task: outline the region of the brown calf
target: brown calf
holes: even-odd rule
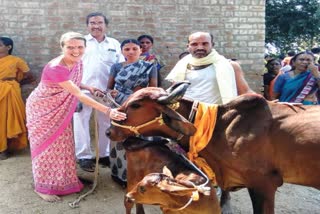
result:
[[[199,185],[205,182],[206,180],[197,170],[181,156],[170,150],[166,145],[164,144],[168,142],[164,140],[158,142],[143,140],[144,139],[129,137],[123,144],[126,150],[127,168],[127,191],[129,191],[135,187],[137,183],[143,179],[147,174],[158,172],[162,172],[164,165],[172,172],[172,174],[180,180],[187,180],[192,182],[196,185]],[[213,209],[218,210],[213,213],[219,213],[220,208],[218,202],[214,188],[212,188],[212,194],[214,194],[209,197],[212,198],[211,204]],[[129,214],[133,206],[133,203],[125,198],[126,213]],[[142,206],[138,205],[136,213],[144,213]]]
[[[156,204],[160,205],[161,210],[166,214],[207,214],[220,213],[218,203],[213,204],[214,201],[216,201],[215,191],[211,190],[204,190],[203,188],[200,190],[193,185],[185,181],[186,180],[181,181],[178,179],[174,179],[172,175],[164,172],[166,174],[160,173],[152,173],[145,176],[126,196],[137,203],[150,204]],[[204,195],[209,194],[211,195]]]

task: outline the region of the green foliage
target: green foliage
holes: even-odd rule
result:
[[[320,42],[320,0],[266,0],[266,38],[264,42],[273,44],[277,47],[283,52],[285,52],[291,49],[309,49],[315,46],[319,46]]]

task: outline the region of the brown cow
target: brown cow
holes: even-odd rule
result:
[[[161,210],[166,214],[211,214],[215,213],[219,210],[219,206],[214,191],[207,190],[203,188],[199,189],[184,180],[182,182],[178,179],[174,179],[169,170],[163,170],[170,172],[158,173],[152,173],[145,176],[127,195],[127,197],[136,202],[146,204],[156,204],[160,205]],[[216,208],[213,203],[215,201]],[[204,195],[209,194],[211,195]]]
[[[244,187],[248,188],[253,205],[254,213],[274,213],[274,199],[276,189],[285,182],[320,188],[320,117],[320,106],[306,106],[275,103],[266,101],[261,95],[242,95],[227,104],[218,106],[217,122],[211,139],[206,148],[198,154],[204,158],[215,172],[219,186],[226,190],[235,190]],[[192,101],[181,99],[179,108],[176,112],[167,106],[167,104],[178,101],[182,96],[174,90],[170,95],[161,88],[147,88],[136,92],[120,107],[120,111],[127,113],[127,119],[116,126],[112,126],[109,131],[109,136],[113,139],[119,141],[135,134],[152,135],[159,135],[176,139],[181,133],[185,135],[179,142],[188,151],[189,136],[194,134],[195,127],[184,118],[190,113],[192,106]]]
[[[127,191],[129,191],[135,187],[137,183],[143,179],[148,173],[162,172],[164,166],[166,166],[172,173],[175,177],[181,181],[185,180],[193,182],[195,185],[199,185],[205,183],[206,179],[188,162],[180,155],[172,151],[164,144],[169,142],[165,140],[155,141],[150,141],[143,139],[139,138],[129,137],[123,144],[126,151],[127,167]],[[210,198],[212,207],[211,209],[216,211],[212,213],[220,213],[220,209],[217,197],[214,188],[212,188],[210,196],[205,197]],[[133,203],[125,198],[124,204],[125,204],[127,214],[130,214],[133,206]],[[136,204],[136,213],[144,213],[143,208],[140,204]],[[211,185],[210,181],[207,185]]]

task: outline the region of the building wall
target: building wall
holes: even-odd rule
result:
[[[110,21],[108,34],[121,42],[125,38],[135,38],[141,34],[150,34],[155,38],[154,52],[164,60],[166,65],[162,72],[164,76],[178,60],[178,55],[185,50],[188,36],[193,31],[210,31],[214,36],[217,51],[229,58],[237,58],[242,65],[248,83],[255,91],[259,92],[261,87],[261,75],[263,68],[265,29],[265,0],[107,0],[66,0],[62,1],[44,0],[0,0],[0,36],[9,36],[14,40],[15,44],[14,54],[23,57],[29,64],[33,72],[40,76],[43,66],[51,59],[58,55],[60,51],[58,42],[61,35],[68,31],[76,31],[87,34],[85,18],[88,13],[98,11],[105,13]],[[24,90],[28,92],[35,86],[29,86]]]

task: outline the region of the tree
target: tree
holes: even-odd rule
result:
[[[320,44],[320,0],[266,0],[266,36],[265,41],[267,45],[269,43],[274,45],[280,49],[280,50],[285,52],[291,49],[309,49]]]

